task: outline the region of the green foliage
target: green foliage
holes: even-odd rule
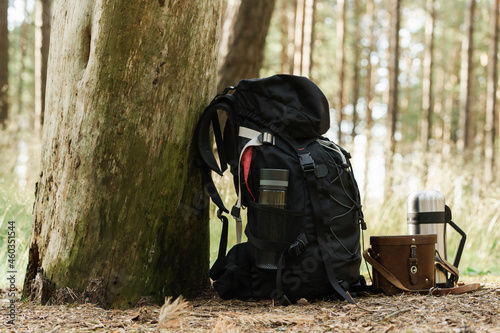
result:
[[[19,288],[22,285],[27,264],[32,217],[32,211],[34,195],[34,188],[31,187],[31,177],[29,173],[34,171],[33,164],[19,157],[18,142],[23,142],[16,135],[9,135],[5,130],[2,134],[0,144],[0,189],[0,257],[2,260],[0,263],[0,270],[4,273],[12,269],[7,266],[8,250],[8,229],[10,220],[15,222],[9,226],[14,226],[15,238],[15,271],[17,271],[16,284]],[[3,279],[0,283],[0,287],[5,287],[8,281]],[[22,174],[21,169],[25,165],[27,174]]]

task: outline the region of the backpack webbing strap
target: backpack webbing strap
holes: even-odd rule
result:
[[[245,234],[247,237],[250,243],[260,250],[276,252],[280,253],[284,251],[285,249],[288,250],[292,244],[288,242],[274,241],[261,239],[255,236],[250,230],[247,225],[245,230]]]
[[[276,290],[272,293],[272,298],[278,300],[279,303],[284,306],[289,306],[287,305],[293,304],[285,294],[283,290],[282,279],[282,269],[284,269],[286,252],[283,252],[280,257],[278,263],[277,268],[278,266],[276,277]]]
[[[218,151],[220,166],[220,170],[223,174],[227,168],[228,159],[226,155],[226,150],[224,149],[223,136],[223,126],[227,119],[227,115],[225,112],[221,112],[217,110],[217,115],[212,118],[212,122],[213,130],[216,142],[216,146],[218,147],[217,153]],[[221,125],[222,122],[222,127]]]
[[[335,275],[330,258],[328,243],[324,227],[323,219],[328,217],[330,215],[324,213],[322,208],[318,188],[318,183],[316,178],[315,169],[316,167],[311,155],[307,150],[303,149],[299,151],[299,160],[307,182],[314,214],[314,222],[316,231],[316,235],[323,259],[328,278],[331,285],[341,300],[346,300],[350,303],[354,303],[352,299],[340,285]]]
[[[211,175],[211,169],[208,168],[204,166],[200,166],[200,173],[202,178],[202,182],[215,205],[222,211],[226,213],[230,213],[229,212],[225,207],[221,198],[216,188],[212,178]]]
[[[218,217],[220,218],[223,225],[221,235],[219,247],[218,256],[215,262],[209,271],[209,275],[212,280],[216,280],[224,273],[226,264],[226,254],[228,238],[228,220],[226,216],[223,216],[219,209],[218,213]]]
[[[281,305],[289,305],[292,303],[287,296],[283,293],[282,274],[283,269],[285,266],[285,260],[287,253],[297,257],[304,251],[308,243],[307,236],[303,233],[297,237],[297,240],[284,251],[282,252],[278,262],[277,268],[276,279],[276,290],[274,291],[273,298],[279,301]]]

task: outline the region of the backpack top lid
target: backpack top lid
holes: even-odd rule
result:
[[[281,74],[265,78],[241,80],[235,90],[235,109],[240,115],[251,119],[263,127],[267,127],[278,133],[285,134],[294,139],[301,139],[318,137],[327,132],[330,126],[330,121],[328,101],[320,89],[306,77]]]

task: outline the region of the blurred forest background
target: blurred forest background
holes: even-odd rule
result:
[[[286,73],[308,76],[319,86],[328,98],[331,109],[331,128],[327,135],[352,153],[354,169],[362,193],[365,216],[369,229],[363,239],[367,246],[369,235],[406,234],[406,200],[411,191],[440,190],[453,213],[453,220],[469,235],[460,266],[462,274],[500,274],[500,158],[498,100],[498,20],[499,0],[240,0],[226,0],[224,4],[220,52],[219,91],[254,72],[252,77]],[[18,252],[17,266],[21,272],[26,265],[35,189],[39,171],[46,71],[50,30],[50,0],[0,0],[0,221],[1,225],[0,250],[2,271],[7,257],[6,230],[8,221],[16,220]],[[216,219],[211,222],[211,259],[215,260],[221,224]],[[460,238],[458,234],[448,231],[450,261]],[[225,178],[223,194],[231,201],[231,181]],[[230,62],[240,73],[230,72],[222,66]],[[262,35],[262,43],[253,43],[252,32]]]

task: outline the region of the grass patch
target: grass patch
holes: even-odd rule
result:
[[[5,272],[12,270],[9,264],[13,264],[16,272],[16,283],[18,287],[22,286],[27,265],[32,218],[32,211],[34,200],[34,180],[38,163],[35,162],[35,156],[39,155],[31,149],[38,145],[8,130],[3,132],[0,144],[0,238],[0,271]],[[15,237],[15,261],[8,263],[8,237],[9,226],[14,227]],[[0,287],[6,287],[8,281],[0,280]]]

